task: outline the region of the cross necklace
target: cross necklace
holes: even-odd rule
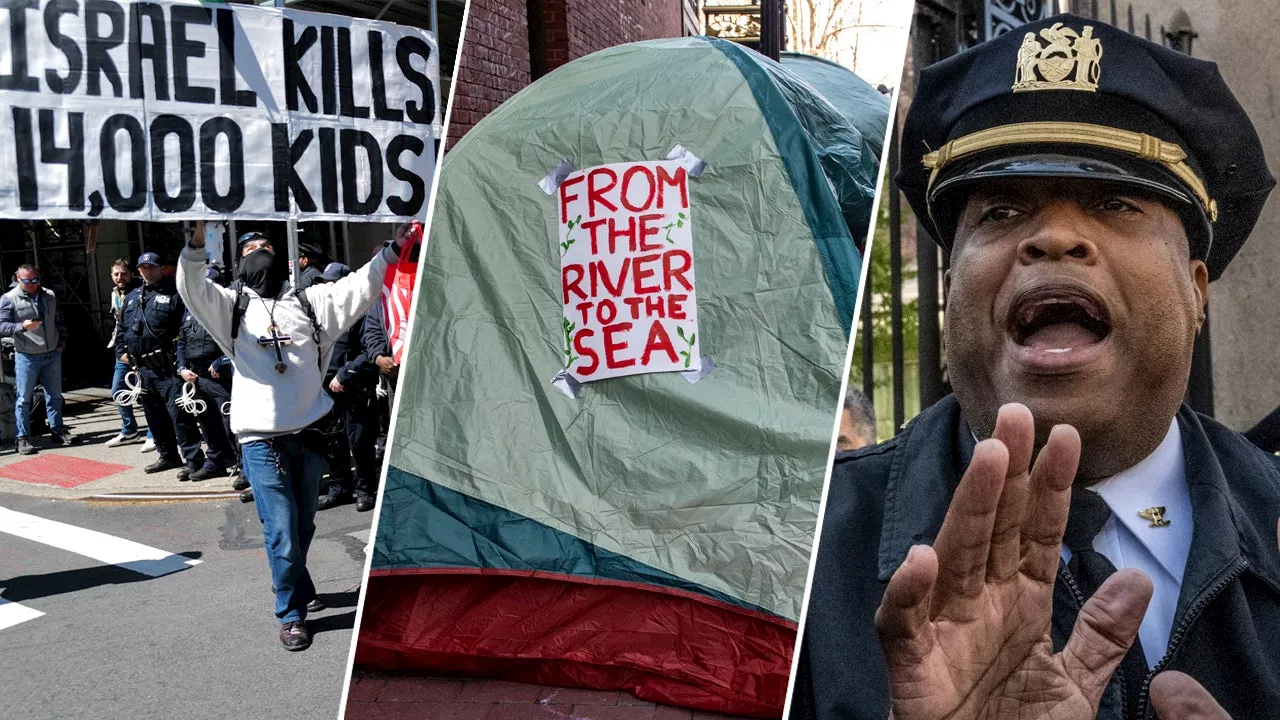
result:
[[[281,335],[274,319],[274,309],[278,299],[277,297],[269,307],[263,298],[259,296],[270,318],[270,324],[267,330],[269,336],[258,338],[259,347],[272,346],[276,357],[274,368],[278,373],[282,374],[286,371],[287,366],[283,359],[281,347],[293,343],[290,335]]]

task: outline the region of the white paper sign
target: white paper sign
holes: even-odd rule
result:
[[[688,174],[677,160],[610,164],[583,169],[567,176],[557,191],[563,310],[562,345],[566,370],[581,382],[652,372],[695,371],[701,368]]]
[[[0,3],[0,215],[9,219],[106,218],[158,221],[221,217],[315,220],[334,219],[385,221],[425,216],[440,128],[438,46],[432,32],[362,19],[264,7],[153,0],[149,2],[27,0]]]

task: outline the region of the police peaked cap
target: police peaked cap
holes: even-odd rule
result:
[[[1210,281],[1217,279],[1248,237],[1275,182],[1266,165],[1262,147],[1252,123],[1212,62],[1200,61],[1095,20],[1064,14],[1024,26],[922,70],[902,134],[898,185],[941,246],[950,251],[966,193],[978,181],[1000,178],[1081,178],[1104,179],[1145,188],[1162,196],[1179,214],[1187,230],[1192,256],[1206,261]]]

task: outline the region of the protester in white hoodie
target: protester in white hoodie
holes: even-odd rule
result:
[[[315,517],[324,465],[323,437],[311,427],[329,413],[333,400],[323,390],[323,369],[327,367],[336,340],[361,317],[380,293],[387,266],[399,253],[393,245],[344,279],[304,290],[305,303],[288,284],[288,258],[276,251],[270,239],[258,233],[247,233],[238,240],[239,276],[244,288],[223,288],[205,278],[204,223],[199,222],[178,267],[177,287],[189,310],[232,360],[235,374],[231,397],[231,426],[242,447],[242,470],[250,483],[263,529],[276,600],[275,612],[281,624],[279,638],[286,650],[303,650],[312,643],[305,621],[307,612],[323,609],[306,566],[307,551],[315,531]]]

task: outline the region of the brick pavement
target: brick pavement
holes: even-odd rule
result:
[[[742,718],[660,705],[640,700],[625,692],[550,687],[497,680],[409,676],[357,671],[352,678],[345,718],[351,720],[747,720]]]

